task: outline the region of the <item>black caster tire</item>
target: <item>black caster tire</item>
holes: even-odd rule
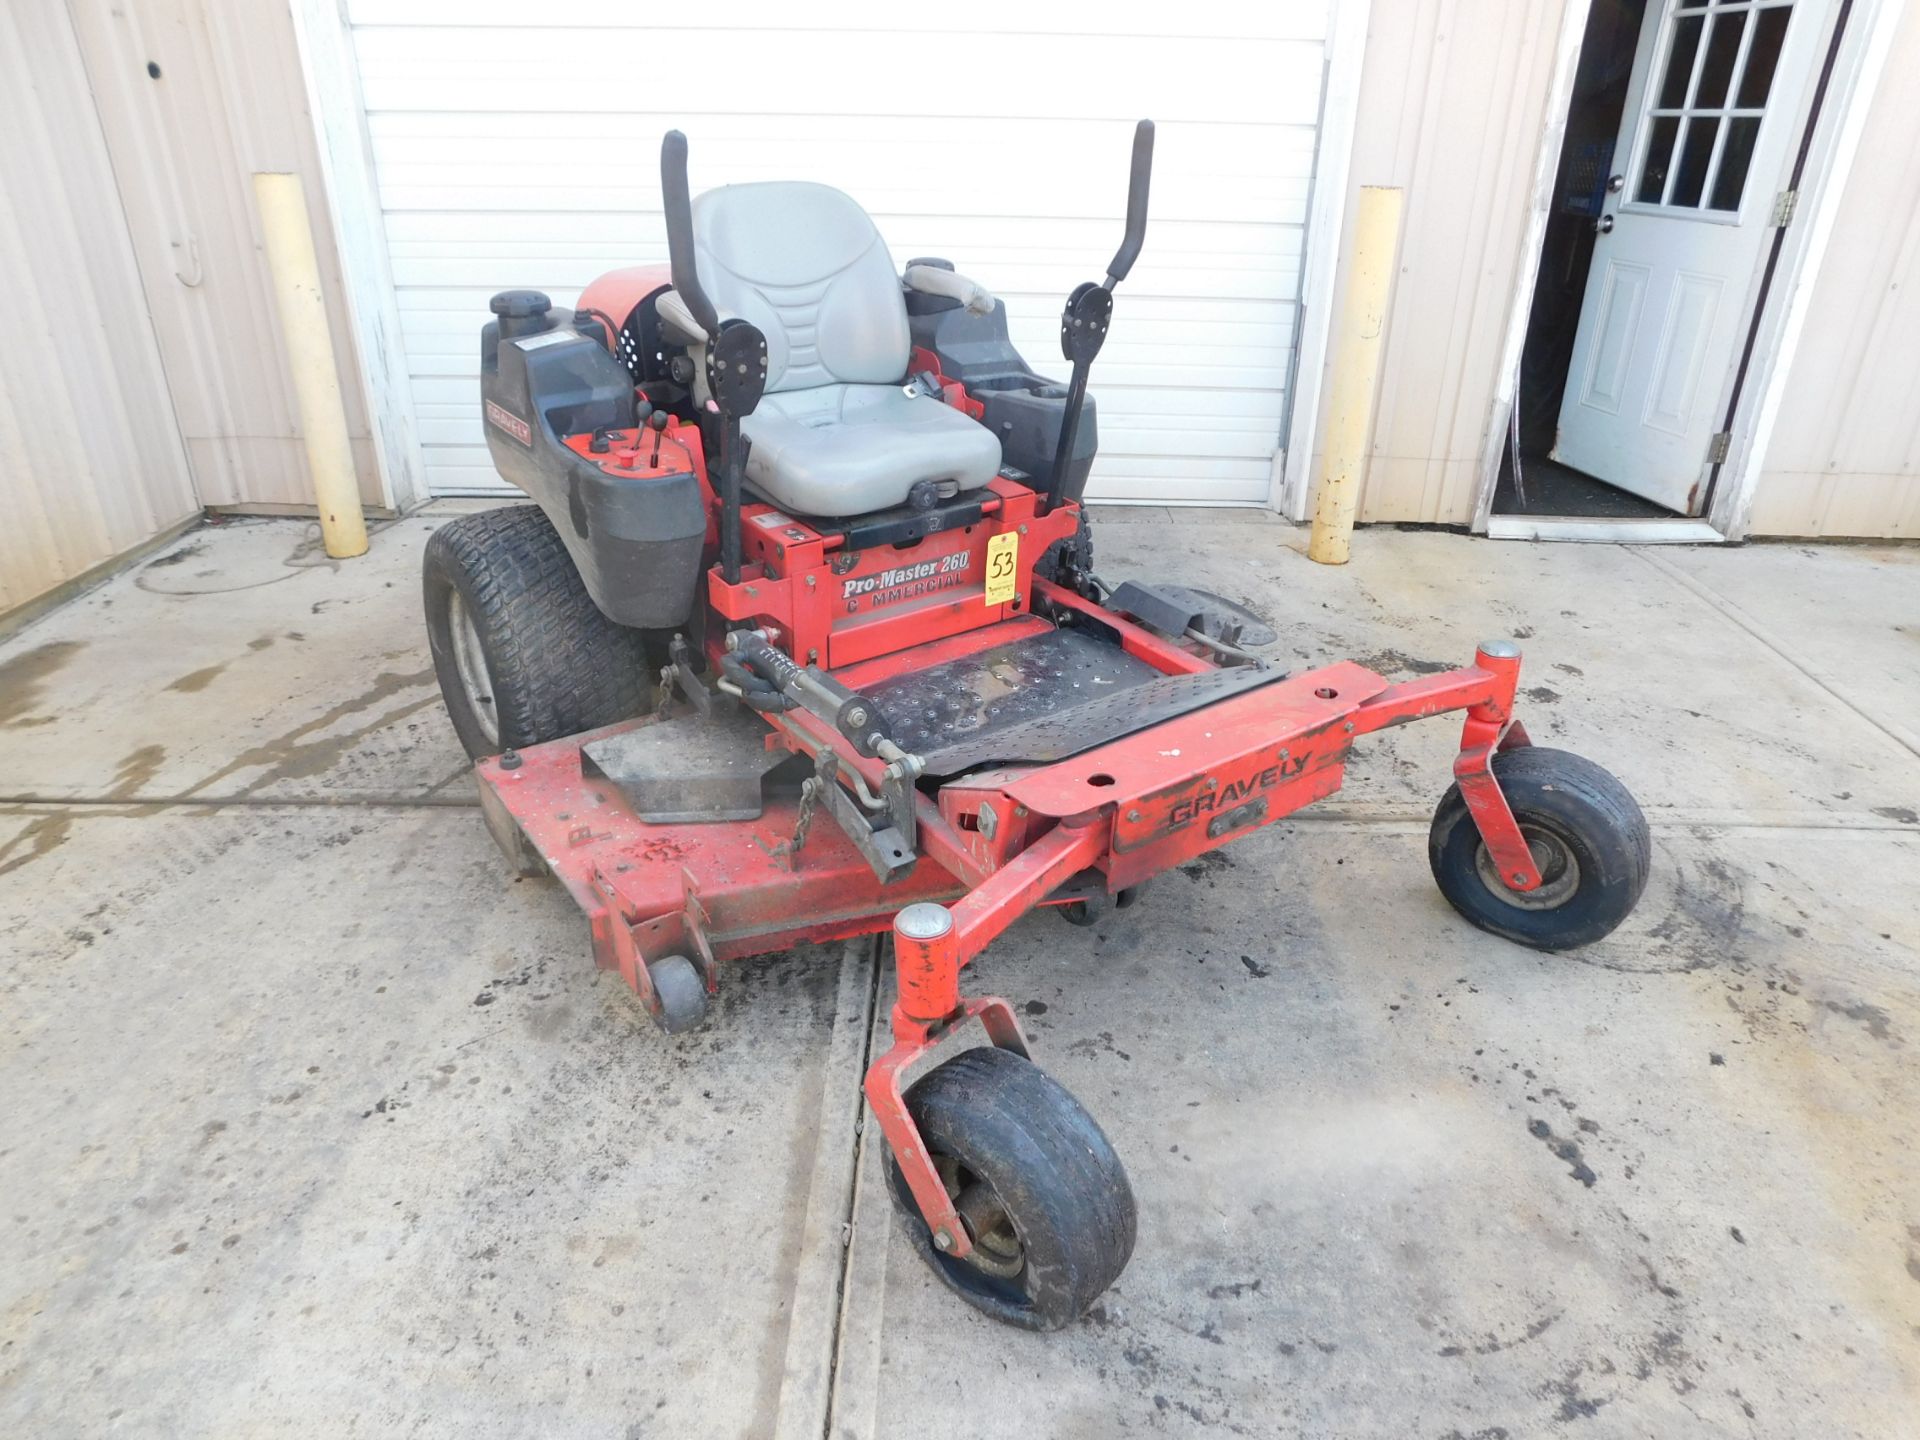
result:
[[[966,1052],[927,1074],[907,1092],[906,1103],[969,1229],[975,1251],[963,1260],[940,1253],[896,1163],[888,1159],[890,1189],[913,1246],[941,1280],[962,1299],[995,1320],[1035,1331],[1055,1331],[1075,1322],[1121,1273],[1133,1252],[1137,1207],[1124,1168],[1098,1124],[1067,1090],[1031,1062],[1010,1051],[987,1047]]]
[[[645,713],[652,695],[645,635],[608,619],[590,597],[559,534],[537,505],[524,504],[460,516],[434,530],[423,555],[423,598],[433,664],[456,735],[472,759],[547,742]]]
[[[648,966],[648,974],[660,1004],[660,1011],[653,1019],[668,1034],[681,1034],[698,1027],[705,1018],[709,998],[704,979],[697,967],[684,956],[670,955]]]
[[[1525,746],[1495,754],[1491,768],[1543,875],[1542,885],[1527,893],[1507,889],[1492,865],[1457,785],[1449,790],[1436,811],[1429,837],[1430,868],[1442,893],[1461,914],[1478,928],[1539,950],[1558,951],[1593,943],[1613,931],[1634,909],[1647,883],[1651,860],[1650,834],[1640,807],[1622,783],[1599,765],[1562,750]]]
[[[1064,905],[1054,907],[1059,916],[1068,923],[1077,927],[1086,928],[1095,925],[1104,917],[1107,907],[1103,899],[1099,904],[1085,900],[1077,900]]]
[[[1123,911],[1131,908],[1143,898],[1149,882],[1143,881],[1138,884],[1116,892],[1110,901],[1103,895],[1096,898],[1076,900],[1064,905],[1053,907],[1062,919],[1077,927],[1091,927],[1104,918],[1109,910]]]

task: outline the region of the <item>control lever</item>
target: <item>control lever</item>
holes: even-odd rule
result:
[[[765,389],[768,371],[767,341],[760,330],[738,317],[723,322],[698,278],[687,170],[687,142],[681,132],[669,130],[662,143],[662,188],[673,289],[706,337],[704,363],[711,408],[719,414],[718,489],[720,501],[720,567],[723,580],[730,585],[740,583],[742,562],[741,505],[749,442],[741,433],[740,421],[753,413]]]
[[[1111,317],[1113,288],[1128,275],[1143,243],[1146,225],[1154,133],[1153,122],[1142,118],[1136,126],[1131,161],[1126,227],[1123,240],[1102,282],[1084,282],[1070,294],[1062,317],[1061,338],[1063,357],[1071,363],[1071,375],[1046,498],[1048,511],[1060,504],[1083,410],[1089,367],[1103,345]]]
[[[666,412],[662,410],[654,410],[647,418],[647,426],[653,431],[653,446],[649,464],[650,468],[658,468],[661,439],[668,420]]]

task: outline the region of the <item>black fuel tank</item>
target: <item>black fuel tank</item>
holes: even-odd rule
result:
[[[697,477],[692,472],[620,476],[587,461],[562,443],[565,436],[635,426],[636,410],[632,376],[597,339],[574,328],[572,311],[553,308],[539,292],[513,291],[494,297],[495,319],[482,328],[483,429],[498,472],[539,504],[561,536],[595,604],[615,622],[635,627],[670,628],[685,624],[691,613],[698,584],[707,520]]]

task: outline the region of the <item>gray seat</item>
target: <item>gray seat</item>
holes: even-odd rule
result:
[[[692,208],[698,276],[721,316],[745,318],[765,334],[768,346],[767,394],[741,427],[750,442],[748,482],[779,506],[806,515],[841,518],[904,504],[917,482],[934,481],[945,495],[978,489],[998,474],[1001,444],[991,431],[937,398],[903,392],[911,344],[903,295],[889,252],[869,217],[850,197],[828,186],[802,182],[769,182],[724,187],[701,195]]]

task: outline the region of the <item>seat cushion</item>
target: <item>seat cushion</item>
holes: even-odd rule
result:
[[[990,430],[936,398],[906,394],[900,386],[836,384],[766,395],[753,413],[742,421],[742,431],[752,442],[747,465],[748,481],[777,505],[801,515],[842,518],[904,504],[919,481],[950,482],[958,492],[983,487],[999,472],[1001,444]]]
[[[901,282],[883,239],[869,217],[852,198],[829,186],[806,182],[764,182],[727,186],[703,193],[693,205],[695,249],[700,280],[721,313],[746,319],[762,331],[768,343],[768,393],[799,390],[837,383],[877,384],[904,381],[911,345]]]

